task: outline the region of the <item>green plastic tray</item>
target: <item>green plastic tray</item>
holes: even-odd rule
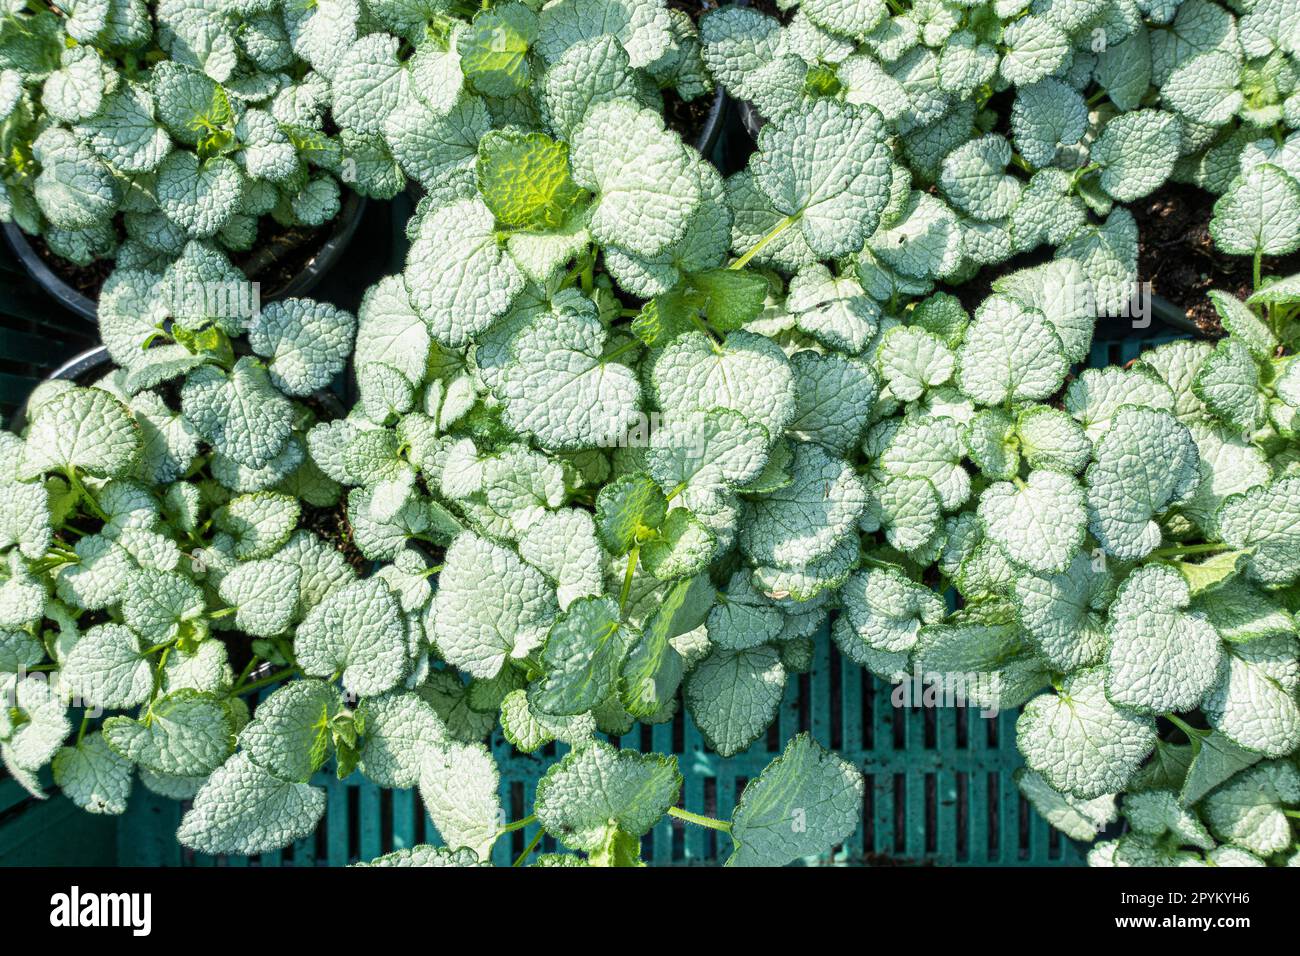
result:
[[[621,746],[677,755],[684,780],[684,807],[727,819],[744,785],[777,754],[783,740],[804,729],[862,769],[867,783],[861,825],[849,840],[821,862],[839,864],[1033,866],[1081,865],[1084,849],[1050,828],[1018,793],[1012,774],[1023,764],[1014,744],[1015,711],[984,720],[974,710],[894,708],[890,687],[839,655],[825,628],[818,636],[811,673],[792,678],[772,731],[742,755],[726,760],[707,750],[691,720],[680,713],[670,724],[641,728],[613,741]],[[174,837],[183,805],[156,796],[137,784],[127,812],[121,819],[88,817],[59,796],[42,803],[26,797],[12,780],[0,781],[0,864],[227,866],[343,865],[438,838],[414,791],[384,791],[355,774],[343,782],[323,773],[314,782],[328,791],[327,812],[315,835],[282,851],[255,857],[212,857],[180,848]],[[668,818],[643,839],[643,856],[657,865],[708,865],[723,862],[731,847],[727,836]],[[501,771],[501,800],[510,820],[530,815],[536,781],[567,748],[556,745],[530,757],[515,751],[497,732],[490,741]],[[1146,348],[1186,336],[1156,328],[1094,343],[1088,365],[1127,364]],[[492,862],[508,865],[537,832],[533,826],[498,840]],[[540,852],[557,849],[549,837],[541,841]]]

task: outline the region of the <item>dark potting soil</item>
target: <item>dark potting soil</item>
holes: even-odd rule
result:
[[[684,142],[690,145],[697,143],[705,127],[714,97],[711,93],[704,94],[688,102],[681,99],[675,90],[670,88],[663,91],[666,126],[679,134]]]
[[[369,563],[354,543],[343,505],[330,508],[317,508],[304,503],[302,506],[299,527],[314,532],[342,555],[347,563],[355,570],[364,574]]]
[[[42,236],[24,235],[43,262],[60,278],[75,290],[93,301],[97,301],[102,286],[115,267],[111,259],[96,260],[85,266],[81,266],[64,259],[51,251]]]
[[[282,226],[269,216],[259,221],[258,236],[251,251],[230,253],[231,261],[242,269],[249,279],[262,283],[264,297],[276,295],[311,262],[331,236],[337,219],[313,229]],[[74,289],[93,301],[97,301],[102,286],[115,267],[112,259],[99,259],[86,266],[79,266],[53,253],[40,236],[27,236],[29,243],[53,273]]]
[[[1139,238],[1139,280],[1152,283],[1152,292],[1167,299],[1186,312],[1207,335],[1221,335],[1222,328],[1216,311],[1206,296],[1207,291],[1218,289],[1244,299],[1253,291],[1253,263],[1249,257],[1231,256],[1218,251],[1209,234],[1208,225],[1213,215],[1214,195],[1190,185],[1170,183],[1152,195],[1129,205],[1137,223]],[[1282,257],[1266,257],[1263,261],[1263,274],[1282,277],[1300,272],[1300,253]]]
[[[695,144],[704,130],[714,97],[713,93],[706,93],[688,102],[682,99],[673,88],[663,90],[666,126],[679,134],[686,143]],[[683,11],[696,23],[704,12],[717,5],[709,0],[668,0],[668,6]]]
[[[275,295],[287,286],[315,257],[330,238],[337,223],[337,218],[315,228],[282,226],[270,217],[264,217],[259,221],[257,238],[249,251],[230,253],[231,261],[243,271],[248,278],[261,283],[264,298]]]

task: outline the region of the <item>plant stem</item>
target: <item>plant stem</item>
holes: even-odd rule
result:
[[[1231,546],[1221,543],[1207,543],[1196,545],[1178,545],[1152,551],[1149,557],[1158,558],[1176,557],[1188,555],[1208,554],[1222,551],[1231,550]]]
[[[82,741],[91,719],[88,712],[84,714],[77,736],[76,743],[78,746]]]
[[[706,336],[714,353],[719,355],[723,353],[722,349],[717,338],[712,330],[697,314],[690,317],[692,324]]]
[[[639,546],[634,546],[629,555],[629,559],[624,579],[620,596],[620,611],[625,607],[629,597],[635,571],[639,558]]]
[[[669,815],[693,824],[720,831],[731,833],[731,823],[727,821],[722,821],[695,813],[676,807],[671,807],[667,810]]]
[[[728,267],[736,271],[742,268],[757,254],[779,235],[798,220],[799,216],[796,214],[785,217],[781,220],[750,249]]]
[[[505,825],[497,832],[497,838],[524,828],[538,820],[535,814],[531,814],[526,817],[514,822]]]
[[[512,867],[521,867],[529,855],[530,856],[540,843],[545,833],[544,829],[539,826],[537,832],[533,838],[516,859],[512,862]]]
[[[86,501],[90,509],[98,518],[106,523],[110,522],[111,518],[100,507],[89,491],[84,486],[76,475],[75,468],[70,467],[65,470],[65,474],[72,488],[80,498]]]
[[[1185,734],[1191,742],[1197,742],[1205,733],[1193,727],[1184,721],[1175,714],[1170,713],[1164,715],[1166,719]]]
[[[231,696],[240,696],[265,687],[298,673],[299,669],[295,667],[291,667],[244,685],[238,686],[231,692]]]
[[[633,338],[603,356],[599,359],[603,363],[607,363],[634,349],[638,348],[642,345],[639,339]]]
[[[253,670],[260,658],[257,654],[253,654],[235,681],[235,686],[238,686],[244,682],[250,672]]]
[[[237,608],[233,607],[228,607],[213,612],[208,615],[210,620],[218,620],[237,613]]]
[[[1262,252],[1257,250],[1254,255],[1253,260],[1253,290],[1258,291],[1262,283]]]

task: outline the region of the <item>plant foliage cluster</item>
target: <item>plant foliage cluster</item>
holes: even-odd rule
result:
[[[446,846],[405,849],[377,863],[475,865],[522,822],[502,818],[490,734],[530,753],[558,740],[569,748],[536,788],[534,819],[566,852],[520,859],[555,865],[637,863],[641,838],[667,814],[730,833],[733,863],[777,865],[826,851],[855,832],[864,805],[861,773],[802,734],[746,789],[730,822],[683,809],[676,758],[619,749],[605,739],[688,714],[714,752],[729,758],[767,735],[792,676],[808,670],[824,626],[844,656],[887,680],[914,672],[974,676],[982,708],[1020,708],[1021,791],[1063,833],[1090,840],[1123,813],[1128,829],[1092,850],[1094,864],[1295,864],[1300,742],[1300,360],[1300,276],[1265,282],[1262,258],[1300,247],[1290,149],[1296,33],[1277,5],[1100,0],[970,3],[805,0],[778,18],[731,6],[691,19],[652,0],[492,3],[470,17],[408,4],[326,5],[357,38],[311,66],[327,76],[339,133],[371,137],[422,188],[405,269],[368,289],[356,316],[302,299],[269,305],[245,327],[196,304],[192,289],[239,277],[215,243],[190,233],[166,266],[120,262],[100,301],[101,332],[119,369],[90,388],[51,382],[33,396],[25,439],[9,437],[0,503],[0,667],[12,699],[0,725],[0,755],[35,792],[45,763],[66,794],[91,812],[122,812],[133,783],[191,802],[178,836],[204,853],[263,853],[311,833],[324,813],[323,767],[419,792]],[[1255,257],[1258,288],[1246,301],[1214,292],[1226,337],[1161,345],[1127,368],[1086,369],[1097,314],[1122,308],[1136,277],[1137,227],[1124,206],[1176,176],[1208,184],[1221,163],[1213,234],[1225,252]],[[686,100],[710,90],[714,77],[767,120],[746,168],[724,178],[664,123],[665,91]],[[974,310],[945,289],[1030,251],[1036,264],[1004,268]],[[360,399],[339,415],[321,392],[350,362]],[[71,735],[69,699],[120,713]],[[1234,96],[1200,87],[1216,75],[1198,56],[1231,59]]]

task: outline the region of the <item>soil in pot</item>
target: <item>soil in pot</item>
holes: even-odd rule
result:
[[[313,229],[294,226],[284,227],[269,217],[263,217],[258,226],[258,236],[249,252],[230,252],[231,261],[242,269],[249,278],[262,284],[264,298],[275,295],[300,273],[315,257],[332,236],[339,221],[335,219]],[[24,234],[25,238],[52,272],[75,290],[95,302],[105,281],[115,268],[113,259],[99,259],[86,266],[79,266],[53,253],[41,237]]]
[[[697,144],[706,129],[717,91],[705,93],[688,102],[682,99],[674,88],[663,89],[665,125],[677,132],[687,144]],[[711,0],[668,0],[668,6],[683,11],[697,24],[703,13],[717,5]]]
[[[103,284],[114,269],[114,265],[112,259],[102,259],[96,260],[85,266],[80,266],[57,255],[51,250],[41,236],[26,235],[27,240],[40,258],[56,275],[76,291],[92,300],[97,300]]]
[[[1222,335],[1222,328],[1217,314],[1206,296],[1208,291],[1216,288],[1243,299],[1253,291],[1253,263],[1249,257],[1232,256],[1219,252],[1210,237],[1208,226],[1213,215],[1214,195],[1190,185],[1169,183],[1151,196],[1128,205],[1137,222],[1139,238],[1139,279],[1152,284],[1152,292],[1169,300],[1186,313],[1206,335]],[[1286,276],[1300,272],[1300,252],[1282,257],[1266,257],[1263,261],[1263,275]]]
[[[338,224],[337,218],[317,227],[284,226],[269,217],[263,217],[258,226],[258,235],[249,251],[230,253],[230,259],[251,280],[261,283],[264,298],[276,295],[307,267],[331,237]]]

